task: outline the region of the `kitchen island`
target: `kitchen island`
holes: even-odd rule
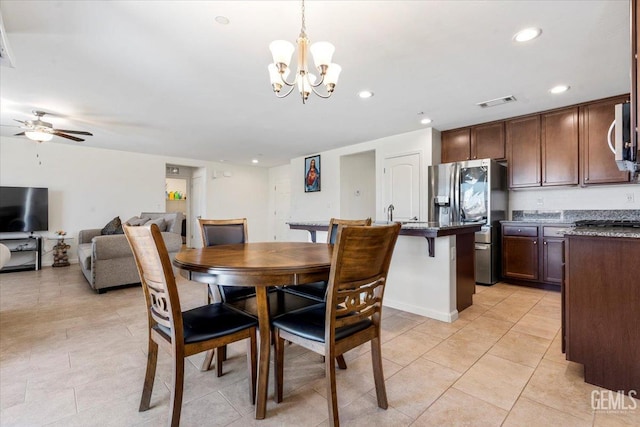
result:
[[[566,271],[562,297],[563,319],[563,349],[568,360],[583,364],[585,381],[612,390],[635,394],[640,388],[640,365],[637,358],[640,353],[640,284],[640,227],[579,227],[567,232],[565,249]]]
[[[481,230],[481,223],[458,223],[442,224],[430,222],[408,222],[403,224],[395,249],[389,273],[389,285],[385,290],[384,305],[405,311],[447,322],[452,322],[457,319],[458,313],[472,304],[472,297],[475,292],[475,253],[474,232]],[[329,222],[317,221],[289,222],[291,230],[303,230],[309,233],[307,238],[312,241],[325,241]],[[389,223],[385,221],[373,223],[382,225]],[[317,232],[323,233],[318,237]]]

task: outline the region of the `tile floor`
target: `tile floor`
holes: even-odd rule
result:
[[[386,411],[377,408],[368,345],[347,353],[348,369],[337,373],[340,416],[343,426],[432,426],[455,425],[486,426],[640,426],[640,406],[615,413],[592,410],[591,391],[599,389],[583,382],[581,365],[565,361],[560,349],[560,294],[499,283],[491,287],[478,287],[473,306],[462,312],[458,321],[448,324],[386,307],[383,315],[383,355],[389,407]],[[146,360],[146,318],[141,287],[118,289],[99,296],[90,289],[76,265],[64,268],[0,275],[0,426],[155,426],[167,423],[170,375],[169,356],[161,351],[151,410],[139,414],[138,410]],[[285,349],[285,401],[277,405],[269,398],[267,419],[258,421],[253,418],[253,407],[248,400],[244,343],[230,347],[224,375],[218,379],[213,371],[199,372],[202,355],[193,356],[187,364],[182,421],[183,426],[328,426],[324,372],[320,357],[294,345]],[[183,310],[197,305],[205,298],[203,285],[180,281]]]

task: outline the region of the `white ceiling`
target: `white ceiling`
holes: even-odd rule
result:
[[[16,68],[0,68],[1,124],[15,125],[12,119],[28,119],[33,108],[58,114],[45,118],[59,128],[91,131],[87,146],[245,164],[258,157],[261,167],[285,164],[292,158],[422,128],[418,113],[433,119],[433,127],[442,130],[489,121],[629,92],[629,1],[306,1],[307,32],[311,41],[329,40],[337,47],[333,60],[344,68],[332,99],[311,98],[305,106],[296,95],[276,100],[269,83],[267,65],[271,60],[268,44],[275,39],[295,40],[300,30],[300,4],[296,1],[0,1],[0,6]],[[543,28],[542,36],[526,44],[517,44],[511,39],[518,30],[531,26]],[[518,102],[481,110],[477,102],[512,94]],[[572,86],[569,92],[553,96],[547,91],[559,82]],[[364,88],[376,92],[374,97],[364,101],[355,94]],[[2,126],[1,136],[10,136],[21,129]],[[224,27],[213,19],[220,14],[231,22]],[[54,143],[74,143],[54,136]]]

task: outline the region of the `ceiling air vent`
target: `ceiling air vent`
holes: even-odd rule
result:
[[[483,108],[486,108],[494,106],[512,102],[516,101],[515,97],[511,95],[503,97],[489,100],[475,104]]]
[[[169,175],[178,175],[180,174],[180,170],[178,167],[174,166],[167,166],[166,169],[166,174]]]

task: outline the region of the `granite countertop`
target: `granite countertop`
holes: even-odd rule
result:
[[[575,236],[609,237],[618,238],[631,238],[640,239],[640,228],[628,227],[577,227],[567,231],[566,235]]]
[[[425,222],[415,221],[403,222],[399,221],[402,225],[402,230],[450,230],[468,228],[484,225],[484,223],[471,223],[453,222],[446,224],[441,224],[437,222]],[[324,227],[328,227],[329,223],[328,221],[291,221],[286,224],[293,226],[301,226]],[[383,221],[376,221],[371,224],[374,225],[386,225],[395,222]]]
[[[500,223],[505,223],[510,224],[508,223],[517,224],[529,223],[540,224],[547,224],[568,225],[572,225],[576,222],[574,220],[556,219],[540,219],[526,218],[528,219],[510,220],[501,220]]]

